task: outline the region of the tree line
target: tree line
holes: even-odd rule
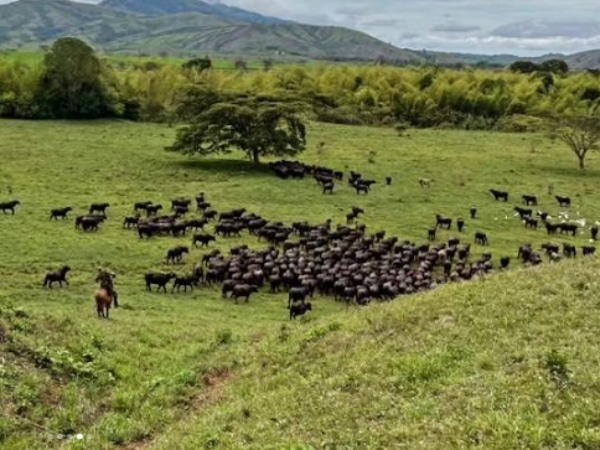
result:
[[[525,131],[538,127],[539,121],[530,118],[553,114],[562,114],[590,107],[600,100],[600,85],[596,73],[569,73],[559,64],[530,72],[531,67],[513,67],[507,70],[493,71],[478,69],[453,70],[434,67],[393,67],[377,65],[282,65],[259,71],[245,71],[241,64],[238,70],[225,72],[211,69],[210,60],[201,57],[183,64],[160,60],[146,65],[120,64],[99,58],[88,45],[72,37],[59,40],[47,50],[40,65],[30,65],[0,60],[0,117],[34,119],[118,117],[133,120],[156,121],[174,121],[181,98],[192,86],[202,85],[212,90],[230,95],[249,93],[255,95],[292,96],[310,105],[311,118],[322,121],[349,124],[392,125],[399,124],[414,127],[455,127],[469,129],[506,129],[512,131]]]

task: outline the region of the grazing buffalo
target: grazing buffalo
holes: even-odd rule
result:
[[[97,212],[103,214],[101,215],[106,216],[106,209],[110,207],[110,203],[92,203],[89,209],[89,214],[93,214]]]
[[[575,224],[563,223],[558,225],[561,234],[570,234],[574,237],[575,237],[579,227],[579,225]]]
[[[428,231],[428,240],[432,242],[436,240],[436,236],[437,228],[430,228]]]
[[[247,303],[252,293],[258,292],[258,287],[254,285],[242,284],[234,286],[231,297],[234,298],[236,303],[240,297],[244,298]]]
[[[192,275],[181,276],[177,276],[174,281],[172,289],[172,294],[176,289],[179,293],[182,286],[186,293],[188,286],[193,292],[194,287],[198,282],[198,278],[196,274],[190,274]]]
[[[496,201],[502,200],[505,202],[507,202],[509,198],[509,193],[505,191],[502,191],[494,189],[490,189],[489,191],[494,197]]]
[[[65,208],[60,208],[52,209],[50,215],[50,220],[54,219],[58,221],[58,218],[64,219],[68,219],[68,214],[71,210],[72,212],[72,207],[63,207]]]
[[[163,209],[163,206],[160,204],[155,204],[157,205],[152,204],[145,206],[145,210],[148,217],[153,216],[151,215],[156,215],[158,212],[159,211]]]
[[[463,230],[465,225],[465,222],[463,218],[458,218],[457,221],[457,228],[459,233],[462,233]]]
[[[72,270],[68,265],[64,265],[60,269],[56,271],[52,271],[47,273],[44,280],[43,287],[52,288],[53,283],[59,283],[60,287],[62,287],[64,281],[65,285],[69,285],[67,278],[67,274]]]
[[[571,200],[569,197],[565,197],[556,195],[555,198],[557,201],[560,207],[570,207],[571,205]]]
[[[130,217],[125,217],[123,223],[123,228],[127,228],[136,227],[138,226],[140,220],[140,216],[128,216]]]
[[[333,181],[329,182],[327,182],[322,185],[322,192],[323,194],[330,193],[328,194],[333,194],[334,189],[335,185]]]
[[[564,245],[563,243],[563,255],[568,258],[573,258],[577,256],[577,250],[575,246],[575,245],[565,243]]]
[[[534,219],[530,217],[525,217],[524,219],[525,227],[537,230],[538,226],[538,220]]]
[[[472,206],[470,209],[470,213],[471,219],[475,219],[477,215],[478,210],[477,209],[475,206]]]
[[[552,235],[556,234],[557,231],[561,229],[561,224],[553,224],[549,222],[546,222],[545,225],[548,235]]]
[[[444,227],[449,230],[450,230],[452,223],[452,219],[450,218],[445,218],[442,216],[438,214],[436,214],[436,227],[440,227],[440,228]]]
[[[475,237],[475,243],[486,246],[490,244],[489,243],[488,238],[486,234],[482,232],[476,232]]]
[[[147,206],[151,205],[153,203],[150,201],[144,201],[142,202],[136,202],[134,205],[134,211],[146,211]]]
[[[291,305],[290,310],[290,320],[294,319],[299,316],[303,316],[306,312],[311,311],[312,311],[312,306],[311,302],[296,302]]]
[[[584,246],[583,248],[582,246],[583,255],[586,256],[594,255],[596,252],[596,248],[592,246]]]
[[[520,217],[522,221],[523,220],[527,217],[532,217],[533,213],[533,210],[531,209],[524,208],[517,206],[515,206],[514,209]]]
[[[166,294],[166,286],[172,279],[176,278],[176,274],[172,273],[167,273],[149,272],[151,273],[146,273],[144,277],[146,285],[146,289],[151,292],[152,288],[152,285],[158,285],[157,292],[162,288]]]
[[[538,205],[538,201],[536,196],[532,195],[523,195],[522,198],[523,202],[528,206],[536,206]]]
[[[598,225],[593,225],[590,230],[591,234],[591,239],[595,241],[599,240],[598,239],[599,227]]]
[[[95,231],[99,231],[99,224],[105,221],[105,216],[90,215],[86,216],[78,216],[75,222],[75,226],[85,232]]]
[[[178,246],[168,250],[166,258],[166,262],[169,263],[181,263],[183,259],[183,255],[188,254],[189,252],[189,248],[185,246]]]
[[[180,198],[178,199],[173,199],[171,203],[171,210],[175,210],[177,207],[186,208],[184,209],[188,210],[191,203],[191,199]]]
[[[203,246],[208,246],[210,242],[214,242],[217,241],[215,237],[209,234],[195,234],[193,237],[193,246],[197,246],[199,241]]]
[[[4,214],[5,212],[10,211],[12,215],[14,215],[16,206],[17,206],[21,204],[19,200],[14,200],[8,202],[0,203],[0,211],[1,209]]]
[[[510,264],[510,257],[505,256],[500,259],[501,268],[504,270],[508,269],[508,268]]]

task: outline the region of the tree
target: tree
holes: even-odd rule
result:
[[[569,72],[569,68],[568,64],[564,61],[559,59],[552,59],[544,62],[540,64],[539,68],[540,70],[557,74],[565,74]]]
[[[301,106],[281,99],[250,97],[222,98],[202,110],[197,109],[192,118],[191,107],[181,109],[182,116],[191,121],[190,125],[178,130],[176,141],[168,150],[205,155],[217,153],[229,153],[236,148],[243,151],[257,166],[262,156],[293,156],[304,150],[306,146],[306,127],[300,116]]]
[[[558,139],[566,144],[575,154],[579,162],[579,169],[585,170],[585,160],[589,151],[598,149],[598,145],[600,142],[600,119],[596,114],[594,109],[589,115],[567,115],[554,119],[554,130],[551,134],[551,138]]]
[[[212,65],[211,59],[207,56],[204,58],[195,58],[191,59],[183,64],[182,67],[184,69],[194,69],[202,73],[203,71],[211,69]]]
[[[234,63],[235,70],[237,70],[243,72],[249,71],[248,70],[248,66],[247,62],[242,59],[237,59]]]
[[[55,118],[73,119],[78,118],[97,118],[112,115],[112,105],[102,79],[102,66],[93,49],[79,39],[69,37],[57,40],[45,55],[43,62],[43,72],[39,88],[38,96],[42,101],[46,115]]]
[[[267,58],[262,61],[264,71],[267,72],[271,70],[274,64],[272,59]]]
[[[517,61],[511,64],[509,68],[512,72],[529,74],[539,70],[539,66],[530,61]]]

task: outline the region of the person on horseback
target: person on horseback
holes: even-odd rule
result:
[[[118,297],[117,293],[114,289],[114,279],[116,276],[116,274],[110,270],[105,268],[99,267],[97,276],[95,281],[100,283],[100,288],[106,290],[109,296],[111,296],[113,300],[115,309],[119,307],[118,301]]]

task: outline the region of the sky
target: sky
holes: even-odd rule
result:
[[[310,24],[345,26],[363,31],[392,44],[404,48],[491,54],[507,53],[525,56],[531,56],[549,53],[571,53],[600,48],[600,2],[596,0],[295,0],[222,0],[227,4],[266,14]],[[11,1],[0,0],[0,4]]]

